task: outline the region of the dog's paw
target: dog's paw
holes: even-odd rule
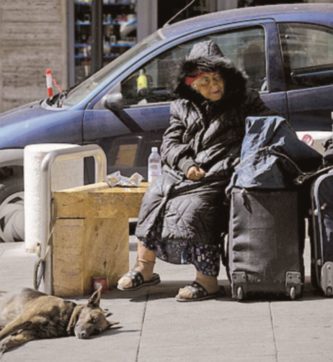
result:
[[[121,328],[120,323],[121,322],[115,321],[110,321],[110,328],[114,328],[113,327],[116,326],[115,328]]]
[[[10,335],[6,337],[0,341],[0,355],[1,355],[6,352],[11,348],[10,345],[12,340],[12,336]]]
[[[0,344],[0,356],[2,356],[4,352],[5,353],[7,350],[7,344],[5,340],[3,341],[1,341]]]

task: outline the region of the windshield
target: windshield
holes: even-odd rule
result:
[[[128,61],[136,57],[140,53],[149,47],[162,39],[161,35],[157,32],[155,32],[132,48],[130,49],[94,74],[74,88],[70,92],[66,98],[63,103],[66,106],[72,106],[78,103],[88,96],[88,94],[105,81],[109,77],[110,73],[115,71]]]

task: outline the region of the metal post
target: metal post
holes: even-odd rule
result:
[[[44,291],[51,294],[53,293],[52,280],[52,259],[50,253],[48,253],[48,242],[51,229],[51,195],[51,174],[52,166],[55,160],[67,160],[80,159],[88,157],[93,157],[95,162],[95,182],[103,182],[106,177],[107,163],[105,154],[101,147],[92,144],[92,145],[79,146],[51,151],[43,158],[41,165],[41,199],[45,209],[41,216],[41,222],[40,226],[42,229],[40,233],[41,237],[40,244],[40,249],[41,259],[44,260]]]

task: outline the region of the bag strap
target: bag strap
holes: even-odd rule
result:
[[[298,183],[296,184],[302,184],[306,181],[310,179],[318,176],[325,173],[331,171],[329,170],[333,170],[333,166],[327,166],[329,167],[325,167],[312,173],[303,174],[305,175],[303,176],[299,176],[294,180]]]
[[[287,155],[277,151],[270,148],[268,148],[268,152],[279,157],[286,159],[296,170],[298,174],[298,176],[292,181],[297,185],[301,185],[306,181],[317,176],[327,172],[331,169],[333,169],[333,166],[325,167],[316,171],[312,172],[303,172],[293,160],[288,156]]]
[[[328,166],[313,172],[303,172],[296,163],[296,162],[291,159],[290,157],[285,154],[274,149],[268,146],[266,146],[258,149],[257,151],[250,154],[242,160],[240,162],[238,166],[245,162],[249,159],[255,157],[263,153],[269,153],[278,157],[285,159],[289,164],[293,166],[293,168],[297,171],[298,175],[293,181],[295,185],[301,185],[308,180],[322,174],[327,172],[332,169],[333,171],[333,166]]]
[[[293,180],[295,184],[299,185],[303,183],[312,173],[306,173],[301,170],[298,166],[290,157],[285,154],[275,150],[271,148],[268,148],[268,152],[276,156],[286,160],[288,161],[288,163],[294,167],[298,174],[298,176]]]

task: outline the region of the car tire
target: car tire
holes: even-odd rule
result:
[[[24,188],[22,176],[12,175],[0,181],[0,242],[12,242],[24,240]]]

